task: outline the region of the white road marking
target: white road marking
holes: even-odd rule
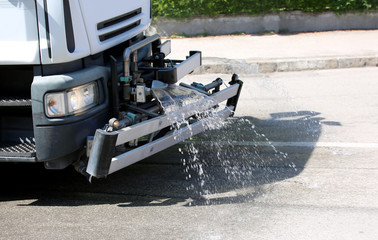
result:
[[[369,143],[347,142],[265,142],[243,141],[229,141],[231,142],[223,141],[188,141],[191,143],[207,145],[217,144],[222,145],[245,146],[254,146],[258,147],[260,146],[267,147],[271,146],[278,147],[325,147],[348,148],[378,148],[378,143]]]

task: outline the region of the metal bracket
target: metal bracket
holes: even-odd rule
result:
[[[233,74],[232,79],[229,83],[231,85],[235,85],[235,84],[239,85],[238,91],[236,95],[233,97],[227,100],[227,106],[234,106],[234,111],[236,110],[237,104],[239,100],[240,95],[243,84],[243,81],[239,80],[239,78],[237,74]],[[233,117],[233,114],[232,115]]]
[[[124,75],[120,80],[128,80],[134,77],[131,75],[135,73],[139,70],[151,70],[156,71],[156,75],[157,79],[165,83],[173,84],[188,74],[192,72],[198,67],[202,65],[202,57],[200,51],[190,51],[187,60],[164,60],[163,57],[167,56],[171,51],[171,42],[167,41],[161,44],[161,40],[159,35],[155,34],[125,49],[123,56],[124,62]],[[163,66],[164,63],[168,63],[168,67],[162,66],[156,67],[142,67],[138,70],[137,61],[137,54],[138,50],[148,45],[148,44],[152,44],[157,51],[154,51],[155,54],[160,53],[165,56],[159,57],[158,62],[161,62]],[[152,62],[153,62],[158,60],[152,58]],[[144,61],[151,61],[147,59]]]
[[[189,57],[184,61],[183,61],[179,64],[175,65],[171,68],[167,68],[161,69],[157,71],[158,80],[169,84],[173,84],[188,74],[192,72],[198,67],[202,65],[202,61],[201,52],[199,51],[191,51]]]

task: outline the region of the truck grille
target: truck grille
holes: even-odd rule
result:
[[[137,19],[137,16],[141,14],[143,9],[139,8],[138,9],[107,20],[101,22],[97,24],[97,29],[99,32],[99,38],[101,42],[102,42],[117,36],[129,31],[137,27],[141,24],[141,19]]]

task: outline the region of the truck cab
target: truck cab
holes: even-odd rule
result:
[[[233,114],[240,92],[242,83],[235,74],[228,89],[219,91],[223,81],[218,79],[205,86],[200,84],[182,85],[184,94],[176,98],[201,95],[201,101],[211,94],[217,99],[211,107],[201,103],[196,106],[180,106],[181,116],[198,123],[191,128],[183,125],[180,131],[171,131],[171,122],[154,92],[154,88],[175,89],[178,81],[201,65],[201,53],[193,50],[185,60],[175,60],[165,59],[170,52],[170,41],[162,42],[158,35],[146,36],[145,32],[151,22],[151,0],[128,1],[120,0],[33,0],[0,0],[0,162],[43,162],[47,169],[62,169],[72,164],[83,174],[98,177],[105,177],[109,174],[177,143],[177,134],[189,137],[193,134],[203,131],[203,122],[199,121],[198,112],[213,109],[218,102],[227,101],[225,110],[218,112],[224,119]],[[137,141],[148,136],[148,141]]]
[[[122,59],[123,49],[140,40],[151,21],[151,0],[132,1],[114,0],[109,1],[91,0],[56,0],[14,1],[2,0],[0,6],[0,113],[0,161],[45,162],[47,168],[63,168],[76,159],[88,136],[106,123],[109,110],[109,96],[107,85],[110,76],[109,65],[109,55]]]

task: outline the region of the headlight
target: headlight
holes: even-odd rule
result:
[[[45,96],[45,105],[46,115],[49,117],[58,117],[71,115],[79,113],[89,109],[97,105],[98,103],[98,89],[96,81],[91,83],[67,90],[62,92],[48,93]]]

